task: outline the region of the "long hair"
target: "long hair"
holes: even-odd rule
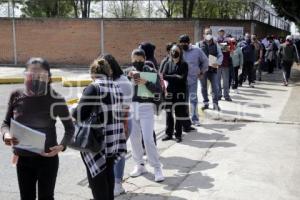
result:
[[[112,72],[112,76],[113,80],[115,80],[119,78],[120,78],[120,76],[124,74],[119,64],[115,58],[110,54],[104,54],[99,57],[107,61],[111,68]]]

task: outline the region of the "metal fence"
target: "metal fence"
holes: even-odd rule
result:
[[[207,15],[203,10],[209,5],[219,9],[223,6],[227,4],[223,3],[230,0],[193,0],[192,1],[186,0],[82,0],[88,4],[84,5],[79,3],[82,1],[76,0],[42,0],[42,2],[57,2],[55,9],[55,16],[59,17],[82,18],[196,18],[235,19],[256,20],[284,30],[289,31],[290,27],[290,23],[277,15],[272,6],[265,0],[242,0],[230,1],[232,5],[235,5],[231,2],[236,2],[237,7],[232,10],[233,14],[227,15],[222,15],[222,13],[214,15]],[[0,1],[0,17],[29,17],[28,14],[23,12],[24,6],[24,0],[2,0],[2,4]],[[192,14],[184,16],[183,6],[186,1],[186,9],[188,13],[190,2],[194,2]],[[73,2],[68,9],[73,11],[66,13],[64,3],[67,2]],[[226,8],[222,10],[226,13]],[[39,0],[30,0],[34,2]],[[43,16],[47,18],[52,16]],[[53,13],[53,9],[50,11]]]

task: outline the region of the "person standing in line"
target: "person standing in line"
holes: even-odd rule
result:
[[[183,59],[182,55],[182,51],[178,45],[174,45],[170,52],[172,59],[166,63],[165,68],[163,75],[164,80],[168,82],[167,91],[167,95],[166,99],[167,103],[166,112],[167,116],[166,117],[166,136],[161,140],[165,141],[173,139],[174,129],[174,120],[173,113],[175,112],[176,119],[175,126],[175,131],[176,142],[180,143],[182,140],[182,133],[185,108],[186,100],[186,90],[188,69],[188,65]]]
[[[232,64],[234,69],[233,77],[234,81],[233,82],[232,89],[235,90],[235,93],[238,93],[238,85],[239,71],[243,66],[243,54],[241,48],[237,46],[237,42],[235,38],[233,38],[232,37],[231,42],[233,46],[233,51],[231,53]]]
[[[64,98],[51,88],[51,77],[50,66],[48,62],[41,58],[30,58],[26,65],[24,84],[24,89],[19,89],[11,93],[9,100],[7,112],[1,128],[3,139],[6,145],[12,146],[14,155],[18,157],[16,167],[21,200],[36,200],[36,187],[38,187],[38,199],[43,200],[54,200],[54,194],[56,181],[59,165],[59,159],[58,154],[66,149],[74,133],[74,127],[71,116]],[[13,146],[19,143],[17,139],[13,137],[10,128],[12,119],[27,127],[45,134],[46,138],[45,145],[45,153],[39,154]],[[63,124],[65,132],[64,136],[59,145],[57,142],[56,125],[56,117],[59,117]]]
[[[85,88],[79,102],[77,107],[74,110],[72,116],[79,123],[81,123],[89,118],[93,113],[96,106],[98,111],[97,113],[99,124],[103,127],[104,141],[103,147],[100,151],[95,153],[89,152],[81,152],[81,156],[86,168],[89,185],[93,195],[94,200],[114,200],[114,189],[115,183],[114,168],[115,162],[124,157],[127,151],[125,133],[123,120],[123,95],[119,86],[112,78],[113,72],[111,67],[105,59],[99,58],[94,60],[90,67],[90,74],[93,82]]]
[[[243,54],[243,62],[244,60],[243,66],[242,73],[239,78],[239,86],[241,87],[243,83],[246,79],[248,76],[249,87],[254,88],[253,81],[253,68],[255,60],[255,47],[252,43],[250,34],[246,33],[245,36],[245,40],[241,45],[242,50]]]
[[[131,177],[137,177],[147,172],[143,158],[144,153],[142,143],[142,137],[144,142],[146,154],[148,158],[150,164],[154,169],[154,178],[156,182],[161,182],[165,180],[163,175],[162,168],[159,158],[159,154],[153,138],[154,124],[154,107],[155,102],[154,98],[150,97],[144,97],[138,95],[138,87],[144,85],[151,93],[156,94],[160,94],[161,90],[160,79],[156,71],[145,64],[145,52],[141,49],[135,49],[132,53],[131,58],[133,66],[132,70],[128,72],[128,77],[134,81],[134,92],[133,101],[131,109],[131,113],[133,114],[132,123],[132,128],[130,136],[130,140],[132,145],[132,152],[133,158],[136,164],[135,168],[130,174]],[[147,72],[156,74],[156,82],[154,83],[141,78],[140,73]]]
[[[212,87],[213,109],[219,111],[220,111],[220,108],[218,102],[219,101],[218,94],[219,90],[218,89],[218,80],[217,73],[218,67],[222,64],[223,60],[223,54],[219,45],[215,42],[214,42],[212,34],[211,36],[211,31],[210,29],[206,29],[204,33],[204,40],[199,42],[198,45],[203,51],[206,55],[208,57],[212,56],[216,59],[215,63],[209,63],[209,67],[207,72],[205,72],[203,76],[200,80],[204,106],[203,105],[202,110],[205,110],[209,108],[209,102],[207,85],[208,79],[210,82]]]
[[[277,44],[275,42],[273,37],[271,36],[270,35],[268,39],[269,42],[268,46],[266,48],[266,53],[265,58],[267,62],[268,68],[268,73],[271,74],[274,72],[274,69],[276,65],[276,56],[278,49]]]
[[[286,38],[286,42],[283,44],[281,46],[279,50],[279,55],[280,61],[282,68],[283,80],[283,84],[288,87],[288,83],[290,76],[292,66],[295,61],[298,63],[299,63],[299,58],[297,52],[297,50],[293,42],[293,37],[290,35],[289,34]]]
[[[262,76],[261,66],[263,58],[263,47],[262,45],[257,38],[257,36],[258,35],[254,34],[251,36],[252,44],[254,45],[255,49],[255,59],[253,71],[253,83],[254,83],[256,79],[256,74],[258,70],[258,80],[261,81],[261,74]]]
[[[112,78],[118,85],[123,95],[123,102],[122,107],[124,114],[123,113],[124,128],[126,139],[128,139],[131,128],[132,123],[131,122],[131,115],[129,111],[131,103],[132,103],[133,92],[133,88],[132,84],[124,74],[120,66],[115,58],[110,54],[106,54],[102,56],[100,56],[100,60],[101,58],[105,60],[106,60],[111,67],[112,71]],[[114,166],[115,182],[114,191],[114,195],[115,197],[125,193],[125,190],[122,185],[123,178],[124,174],[125,164],[125,157],[121,157],[121,158]]]
[[[229,86],[230,70],[230,48],[228,44],[228,38],[225,37],[225,33],[224,29],[220,28],[218,32],[218,36],[217,41],[221,47],[222,53],[223,51],[223,60],[222,65],[219,66],[217,70],[218,82],[218,91],[219,89],[218,96],[219,100],[221,100],[224,95],[225,102],[226,101],[232,101],[232,100],[229,94],[230,90]],[[223,79],[223,93],[222,95],[222,90],[221,79]]]
[[[184,60],[188,63],[188,72],[187,83],[189,100],[191,108],[191,119],[193,124],[197,126],[200,126],[198,110],[198,96],[197,92],[198,88],[198,79],[201,78],[208,69],[208,59],[204,52],[199,48],[195,46],[190,43],[190,39],[188,35],[181,35],[179,39],[180,45],[183,50],[183,56]]]

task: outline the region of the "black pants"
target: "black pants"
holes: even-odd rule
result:
[[[253,81],[253,67],[254,63],[253,62],[245,61],[243,66],[242,73],[239,78],[239,85],[243,85],[242,84],[246,79],[248,77],[249,86]]]
[[[274,71],[274,69],[276,65],[276,60],[269,60],[267,61],[268,69],[268,73],[273,73]]]
[[[87,167],[87,175],[90,187],[91,188],[94,200],[113,200],[114,198],[114,186],[115,182],[114,171],[114,159],[112,158],[108,158],[107,160],[106,169],[96,176],[97,177],[92,178],[92,177]]]
[[[166,106],[166,135],[171,136],[173,136],[174,130],[174,116],[173,116],[175,113],[175,119],[176,117],[175,124],[175,137],[177,138],[181,138],[182,136],[182,129],[183,129],[186,118],[185,119],[186,109],[186,103],[185,101],[181,101],[181,102],[175,100],[171,105]],[[177,104],[178,102],[178,106]]]
[[[58,170],[59,162],[58,156],[48,158],[48,157],[37,156],[35,157],[26,157],[20,156],[17,165],[17,173],[19,185],[21,200],[36,200],[36,184],[38,184],[38,200],[54,200],[54,193],[57,174]]]
[[[234,81],[233,82],[232,89],[237,89],[238,87],[239,79],[238,74],[240,66],[236,66],[235,68],[234,66],[233,73],[233,79]]]
[[[293,63],[293,61],[283,61],[282,64],[283,75],[283,79],[285,82],[289,82],[288,81],[290,77],[291,70]]]

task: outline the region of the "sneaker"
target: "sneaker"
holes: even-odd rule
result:
[[[155,182],[161,182],[165,180],[165,179],[163,175],[161,167],[157,168],[155,168],[154,171],[155,178]]]
[[[183,131],[186,132],[192,132],[197,131],[196,128],[195,128],[191,126],[187,128],[184,128]]]
[[[142,175],[143,174],[147,173],[147,170],[144,165],[137,165],[137,167],[136,165],[134,169],[130,174],[130,176],[133,177],[137,177]]]
[[[125,189],[123,188],[122,183],[115,183],[114,192],[114,196],[116,197],[120,195],[125,193]]]
[[[166,141],[174,139],[172,138],[174,137],[167,135],[165,135],[162,139],[162,141]]]
[[[251,88],[254,88],[254,85],[253,84],[249,84],[250,89]]]
[[[202,110],[203,111],[209,109],[209,105],[205,105],[201,108]]]
[[[192,121],[193,125],[199,127],[200,126],[200,122],[198,121],[193,121],[193,123]]]
[[[231,96],[230,98],[229,96],[225,98],[225,101],[227,101],[231,102],[232,101]]]

